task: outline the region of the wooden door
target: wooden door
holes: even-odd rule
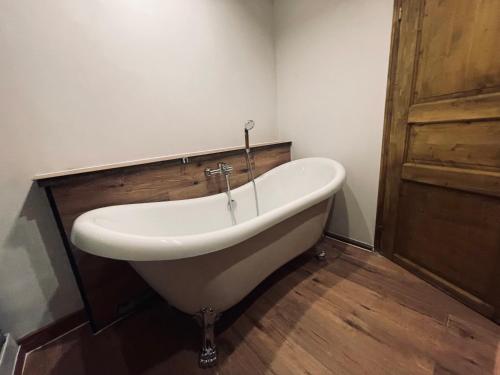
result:
[[[486,316],[499,320],[500,300],[500,0],[402,0],[394,22],[378,215],[376,245],[382,253],[446,291]]]

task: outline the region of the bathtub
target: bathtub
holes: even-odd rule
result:
[[[272,272],[287,262],[313,246],[322,236],[335,192],[342,186],[345,178],[345,170],[338,162],[324,158],[305,158],[283,164],[262,175],[255,180],[259,197],[260,213],[257,217],[252,184],[248,183],[232,191],[233,204],[236,218],[236,225],[232,225],[227,193],[186,200],[114,206],[92,210],[78,217],[73,226],[71,240],[81,250],[100,256],[129,261],[135,270],[162,296],[173,306],[187,314],[200,314],[205,326],[212,324],[215,316],[236,304]]]

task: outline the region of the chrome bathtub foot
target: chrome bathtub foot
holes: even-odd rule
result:
[[[326,252],[322,246],[321,247],[321,243],[324,239],[324,235],[323,235],[316,245],[315,248],[315,258],[319,261],[325,261],[326,259]]]
[[[321,261],[326,261],[326,251],[321,249],[317,249],[316,252],[315,256],[317,260],[318,261],[323,262]]]
[[[211,308],[204,308],[200,311],[201,323],[203,332],[202,333],[202,346],[199,359],[199,364],[201,368],[207,368],[215,366],[217,362],[217,349],[215,343],[214,332],[215,322],[217,318],[217,313]]]

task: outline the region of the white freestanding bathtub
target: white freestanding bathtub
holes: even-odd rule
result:
[[[70,240],[80,249],[99,256],[129,261],[136,271],[161,295],[173,306],[188,314],[201,314],[206,326],[213,326],[213,317],[236,304],[272,272],[293,258],[312,247],[320,238],[327,220],[334,194],[341,186],[345,178],[345,169],[337,162],[324,158],[306,158],[284,164],[255,179],[259,197],[260,215],[256,216],[256,211],[252,184],[248,183],[232,191],[232,197],[235,202],[236,225],[232,225],[227,193],[186,200],[114,206],[92,210],[80,216],[74,224]],[[212,365],[210,357],[204,365]]]

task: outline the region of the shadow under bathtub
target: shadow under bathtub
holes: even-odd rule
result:
[[[198,369],[198,356],[201,340],[199,327],[193,318],[170,307],[162,301],[158,301],[141,311],[116,323],[97,335],[92,335],[88,326],[73,331],[62,338],[46,346],[44,350],[57,352],[47,374],[55,375],[71,373],[75,375],[89,375],[117,373],[124,374],[215,374],[222,369],[230,373],[239,373],[249,359],[248,354],[240,355],[247,343],[248,336],[255,330],[267,330],[276,328],[276,332],[266,332],[271,338],[270,348],[266,348],[267,354],[266,362],[271,361],[301,318],[318,298],[340,278],[324,280],[316,275],[317,271],[333,265],[338,257],[342,256],[342,250],[326,240],[317,245],[326,249],[328,258],[324,261],[316,260],[313,249],[309,250],[275,271],[238,304],[223,314],[216,327],[216,340],[219,356],[218,366],[212,369]],[[310,293],[304,294],[301,287],[310,288]],[[288,313],[283,315],[284,308]],[[296,303],[298,298],[302,303]]]
[[[327,280],[317,275],[317,271],[332,265],[343,254],[340,249],[327,245],[323,240],[312,249],[300,255],[273,273],[260,284],[241,302],[226,312],[219,321],[217,342],[220,351],[219,362],[223,365],[239,345],[246,341],[252,330],[257,329],[265,332],[271,340],[268,344],[266,362],[270,363],[302,317],[322,295],[340,279],[332,277]],[[316,247],[325,248],[328,257],[321,262],[315,258]]]

